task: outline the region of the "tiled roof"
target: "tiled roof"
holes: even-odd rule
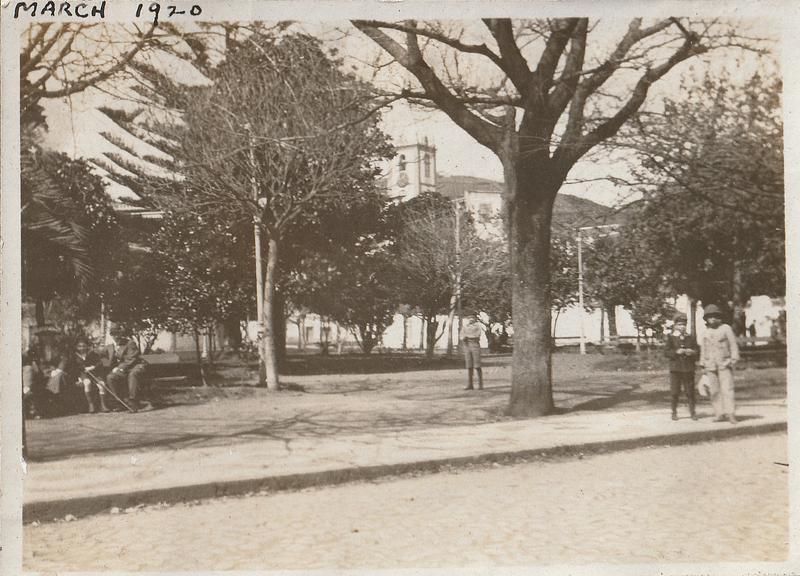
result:
[[[554,226],[570,229],[580,227],[624,222],[625,215],[612,208],[578,196],[561,193],[556,198],[553,214]],[[505,187],[502,182],[471,176],[447,176],[437,175],[437,191],[444,196],[453,199],[463,197],[465,192],[475,192],[499,194],[503,194]]]
[[[465,191],[475,192],[502,194],[504,190],[504,184],[496,181],[470,176],[447,176],[437,175],[437,192],[449,198],[458,198],[462,197]]]

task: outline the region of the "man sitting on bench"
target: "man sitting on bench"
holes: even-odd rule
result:
[[[83,387],[88,406],[89,413],[94,413],[96,410],[94,402],[94,388],[97,388],[99,399],[100,411],[105,413],[109,411],[106,401],[106,390],[102,383],[100,374],[101,362],[100,356],[90,347],[89,341],[85,338],[80,338],[76,345],[76,358],[81,370],[78,380]]]
[[[143,360],[137,343],[123,330],[116,330],[112,337],[116,345],[114,351],[112,361],[112,369],[108,376],[108,383],[116,394],[121,397],[127,396],[127,402],[133,411],[138,410],[139,406],[138,394],[144,384],[146,364]]]

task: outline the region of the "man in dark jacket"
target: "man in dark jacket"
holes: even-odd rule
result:
[[[681,390],[683,388],[687,397],[691,419],[698,420],[695,410],[695,363],[698,356],[698,348],[695,337],[687,333],[687,318],[685,314],[680,313],[675,316],[673,332],[667,338],[665,353],[669,360],[672,420],[678,420],[677,411],[677,406]]]
[[[112,390],[119,396],[127,396],[128,403],[134,411],[138,409],[139,402],[137,394],[144,383],[146,363],[141,359],[141,354],[137,343],[125,333],[120,331],[112,335],[116,344],[111,364],[114,366],[108,376],[108,382]],[[127,395],[124,390],[127,383]]]
[[[84,390],[89,412],[93,414],[96,410],[94,402],[94,388],[97,388],[101,412],[109,412],[106,400],[106,391],[100,380],[101,376],[100,371],[102,369],[100,356],[91,348],[88,340],[82,338],[77,341],[75,354],[77,362],[81,371],[78,378]]]

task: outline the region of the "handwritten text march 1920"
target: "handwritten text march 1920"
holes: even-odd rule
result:
[[[106,19],[107,0],[92,3],[63,1],[59,2],[49,0],[45,2],[16,2],[14,10],[14,18],[26,17],[31,18],[51,18]],[[126,9],[132,10],[134,18],[150,19],[156,25],[160,19],[169,19],[181,16],[187,16],[196,17],[203,13],[199,4],[185,5],[180,5],[156,2],[126,5]],[[119,9],[119,3],[114,7]]]

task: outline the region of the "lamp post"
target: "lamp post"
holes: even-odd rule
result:
[[[263,316],[264,280],[262,268],[262,256],[261,233],[258,216],[254,216],[254,248],[257,303],[257,320],[259,360],[259,383],[263,384],[265,377],[264,356],[262,348],[263,344],[264,326]],[[252,134],[250,122],[243,125],[248,135],[248,149],[251,168],[250,182],[253,199],[258,207],[263,208],[259,198],[255,173],[256,167],[254,146],[254,140]]]
[[[609,228],[613,230],[605,235],[609,236],[618,234],[615,229],[620,225],[614,224],[603,225],[579,227],[577,231],[578,272],[578,290],[580,314],[580,342],[579,344],[580,354],[585,355],[586,351],[585,321],[586,315],[584,304],[584,284],[583,269],[582,246],[582,233],[584,230],[607,229]]]
[[[580,342],[579,344],[580,354],[585,355],[586,353],[585,336],[585,313],[584,302],[583,279],[582,246],[582,233],[583,228],[579,228],[577,232],[578,272],[579,309],[580,311]]]
[[[460,229],[462,204],[466,201],[462,198],[455,201],[455,241],[456,263],[456,307],[458,316],[457,341],[457,349],[461,350],[462,311],[462,293],[461,262],[461,231]]]

